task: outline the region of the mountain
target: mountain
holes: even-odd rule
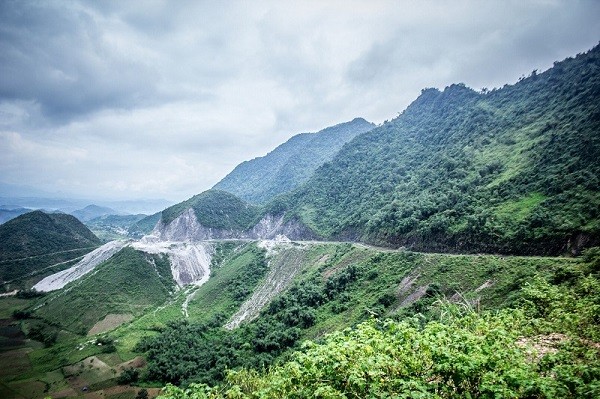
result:
[[[64,214],[47,214],[41,211],[31,211],[0,225],[0,277],[3,282],[25,277],[29,275],[53,267],[64,268],[68,266],[68,262],[76,259],[100,244],[100,240],[86,227],[73,216]]]
[[[534,72],[514,85],[479,93],[461,84],[452,85],[443,90],[427,89],[396,119],[357,137],[341,149],[331,161],[318,168],[307,182],[283,201],[279,200],[273,206],[286,209],[289,217],[297,218],[319,236],[328,239],[346,239],[432,251],[540,254],[578,253],[582,247],[598,245],[600,236],[600,107],[600,46],[558,63],[543,73]]]
[[[135,381],[139,376],[141,386],[174,383],[187,390],[166,386],[167,398],[210,397],[310,397],[598,397],[599,359],[600,248],[583,249],[598,244],[600,215],[599,184],[600,50],[596,48],[502,88],[478,93],[459,83],[441,90],[427,89],[396,119],[350,140],[331,159],[315,169],[308,180],[259,207],[223,190],[210,190],[139,221],[135,226],[152,226],[152,234],[138,241],[111,242],[91,253],[63,262],[74,266],[39,282],[43,294],[21,291],[21,297],[0,299],[2,319],[0,361],[6,364],[0,376],[0,397],[76,396],[86,386],[91,396],[143,396]],[[518,256],[514,254],[567,254],[571,256]],[[131,368],[117,368],[125,359]]]
[[[130,234],[134,236],[141,230],[145,229],[143,233],[152,235],[155,239],[169,241],[190,241],[224,239],[271,239],[281,235],[294,239],[314,239],[315,235],[303,225],[292,219],[286,219],[283,213],[266,213],[262,208],[248,203],[230,193],[224,191],[211,189],[162,211],[158,220],[155,224],[152,231],[148,230],[158,215],[153,215],[142,220],[130,228]]]
[[[339,124],[322,130],[316,133],[305,133],[296,135],[266,155],[240,164],[222,180],[215,185],[213,189],[223,190],[234,194],[242,199],[254,204],[262,204],[278,195],[292,190],[309,179],[312,174],[318,167],[327,162],[348,142],[358,135],[373,129],[375,125],[361,118],[357,118],[349,122]]]
[[[160,220],[162,212],[160,211],[151,215],[144,217],[130,226],[127,231],[127,235],[133,238],[140,238],[147,234],[151,232]]]
[[[10,206],[1,206],[0,209],[0,224],[5,223],[5,222],[23,214],[31,211],[31,209],[19,207],[17,205],[16,207]]]
[[[12,196],[2,190],[2,185],[0,182],[0,204],[9,204],[14,207],[21,207],[35,209],[59,210],[65,213],[70,213],[85,207],[92,202],[99,206],[115,209],[117,214],[121,214],[125,213],[132,214],[152,214],[173,204],[173,202],[162,199],[115,200],[84,199],[71,197],[66,198],[47,196]]]
[[[109,215],[118,215],[123,214],[111,208],[95,205],[91,204],[81,209],[79,209],[69,213],[74,216],[84,223],[98,217]]]

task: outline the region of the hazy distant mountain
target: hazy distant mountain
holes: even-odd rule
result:
[[[59,210],[66,213],[71,213],[93,203],[99,206],[112,208],[119,214],[129,213],[130,214],[153,214],[173,204],[173,202],[162,199],[118,200],[120,201],[71,198],[39,197],[33,196],[9,196],[0,190],[0,205],[5,204],[9,204],[13,207],[20,207],[34,209]]]
[[[5,223],[5,222],[23,214],[32,211],[31,209],[19,207],[7,206],[0,206],[0,224]]]
[[[306,181],[318,167],[331,159],[340,149],[343,145],[358,135],[372,129],[376,126],[361,118],[357,118],[349,122],[339,124],[322,130],[316,133],[305,133],[296,135],[266,155],[240,164],[222,180],[212,188],[227,191],[251,203],[259,204],[264,203],[278,195],[290,191]]]
[[[123,213],[107,207],[103,207],[96,205],[89,205],[84,208],[69,213],[76,217],[81,221],[85,222],[98,217],[109,215],[123,215]]]

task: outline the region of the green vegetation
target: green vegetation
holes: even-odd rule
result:
[[[270,206],[275,210],[286,209],[290,218],[297,218],[322,237],[358,240],[388,245],[404,246],[423,251],[546,254],[578,253],[582,247],[600,244],[600,134],[600,112],[596,104],[600,102],[600,45],[587,53],[560,62],[544,73],[535,73],[513,85],[479,94],[461,84],[448,86],[443,92],[428,88],[397,118],[352,140],[332,160],[319,168],[308,182],[286,198],[280,198]]]
[[[290,349],[297,349],[303,339],[320,339],[327,333],[350,327],[376,316],[401,320],[420,312],[429,318],[436,316],[427,309],[442,297],[483,309],[491,309],[515,303],[520,298],[519,289],[524,282],[533,280],[534,275],[546,276],[577,262],[568,259],[546,258],[505,258],[490,256],[427,255],[408,252],[388,252],[347,244],[314,244],[302,249],[294,247],[280,248],[275,256],[285,257],[287,253],[304,252],[303,266],[292,285],[264,308],[258,318],[233,330],[227,330],[222,327],[241,301],[231,306],[238,282],[230,278],[218,280],[229,270],[238,270],[243,257],[236,257],[216,270],[214,277],[197,291],[196,297],[190,305],[190,316],[194,312],[206,314],[189,321],[168,323],[158,334],[142,340],[137,349],[145,352],[149,363],[147,379],[186,385],[192,382],[219,384],[229,370],[244,367],[259,370],[288,357]],[[404,283],[407,279],[412,280],[412,285]]]
[[[128,231],[134,236],[150,230],[160,219],[167,224],[191,208],[204,227],[229,231],[247,231],[266,212],[301,222],[321,237],[409,248],[393,250],[346,243],[282,243],[264,250],[257,243],[226,241],[212,243],[211,277],[202,287],[175,288],[167,257],[125,249],[87,275],[56,292],[43,295],[22,290],[18,297],[0,298],[0,361],[13,367],[0,367],[0,396],[31,397],[61,391],[85,380],[96,393],[120,383],[141,385],[107,397],[145,397],[156,384],[175,383],[165,389],[166,398],[394,397],[427,398],[600,397],[600,248],[585,249],[600,244],[600,100],[600,47],[558,63],[548,71],[521,79],[517,84],[479,93],[459,84],[440,91],[428,88],[397,118],[363,134],[372,126],[362,119],[313,135],[298,135],[265,157],[244,163],[216,186],[256,203],[270,202],[261,209],[225,191],[210,190],[135,223]],[[59,216],[33,212],[0,226],[0,265],[4,278],[20,278],[20,284],[71,264],[87,250],[81,245],[65,250],[64,232],[72,241],[97,239]],[[575,258],[513,256],[570,254]],[[24,271],[16,271],[16,263],[24,262]],[[104,323],[114,329],[86,338],[104,330]]]
[[[251,227],[256,221],[258,214],[258,208],[250,205],[233,195],[224,191],[216,190],[208,190],[189,199],[181,203],[172,206],[162,211],[162,222],[167,224],[179,216],[188,209],[193,209],[197,218],[201,225],[205,227],[226,230],[245,230]]]
[[[126,247],[100,266],[95,271],[71,283],[63,290],[51,293],[41,299],[34,314],[52,324],[75,333],[85,335],[93,325],[109,314],[132,314],[137,316],[164,303],[175,289],[175,284],[172,278],[168,259],[164,256],[147,254]]]
[[[298,134],[282,144],[265,156],[241,163],[222,180],[212,188],[227,191],[251,203],[258,204],[263,204],[280,194],[287,193],[308,180],[318,167],[331,160],[343,145],[358,135],[373,129],[374,125],[361,118],[357,118],[353,120],[327,128],[317,133],[311,133]]]
[[[5,283],[12,282],[11,287],[6,286],[3,288],[24,287],[23,283],[14,280],[27,278],[41,274],[48,274],[68,267],[78,259],[98,246],[101,242],[92,232],[73,216],[64,214],[47,214],[41,211],[34,211],[22,215],[5,223],[0,226],[0,279]]]
[[[596,253],[592,262],[563,265],[547,278],[538,277],[533,283],[525,287],[521,304],[518,308],[495,312],[478,313],[469,307],[454,305],[441,301],[431,308],[434,317],[429,321],[418,315],[399,321],[366,321],[353,328],[328,335],[322,344],[307,342],[285,362],[262,371],[247,369],[229,372],[224,383],[213,388],[195,383],[188,390],[167,385],[162,398],[346,398],[353,397],[502,398],[525,397],[547,398],[566,397],[595,398],[600,394],[600,359],[597,341],[600,337],[597,326],[600,309],[599,258]]]

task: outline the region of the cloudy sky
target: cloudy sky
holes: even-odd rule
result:
[[[533,71],[548,69],[554,62],[590,49],[600,41],[600,1],[347,1],[0,1],[0,6],[0,181],[73,196],[104,199],[163,198],[178,202],[211,187],[241,161],[263,155],[296,133],[313,131],[360,116],[379,124],[394,117],[419,95],[421,89],[462,82],[475,89],[499,87]]]

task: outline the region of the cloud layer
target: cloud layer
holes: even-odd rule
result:
[[[210,187],[240,162],[264,154],[295,133],[316,130],[360,116],[378,123],[392,118],[406,107],[424,87],[443,87],[460,81],[474,88],[503,86],[536,69],[547,69],[553,62],[592,48],[600,38],[600,3],[595,1],[544,1],[462,2],[392,1],[260,2],[174,2],[0,1],[0,154],[0,180],[79,196],[121,198],[162,197],[179,201]]]

